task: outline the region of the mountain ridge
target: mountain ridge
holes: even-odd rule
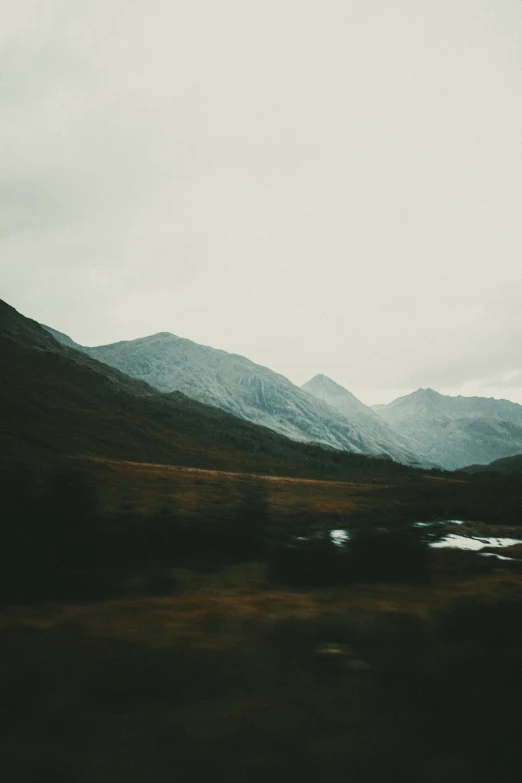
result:
[[[462,468],[464,472],[473,474],[478,473],[501,473],[506,475],[515,474],[522,474],[522,454],[518,454],[508,457],[502,458],[485,465],[476,464],[467,466]]]
[[[296,443],[269,429],[235,417],[218,408],[205,405],[179,392],[162,393],[142,381],[134,379],[84,353],[60,343],[44,328],[0,300],[0,406],[4,414],[0,428],[0,462],[6,465],[18,460],[41,466],[66,459],[111,459],[222,470],[296,476],[310,476],[387,475],[411,470],[392,462],[350,454],[314,445]]]
[[[421,389],[400,397],[388,404],[371,406],[373,410],[395,429],[400,429],[419,444],[427,458],[447,469],[454,470],[477,464],[488,464],[495,460],[516,455],[522,452],[522,406],[509,400],[491,398],[455,396],[444,395],[431,389]]]
[[[161,332],[135,339],[89,348],[80,346],[60,331],[48,330],[71,350],[77,350],[165,393],[177,391],[204,404],[214,406],[242,419],[268,428],[298,442],[310,443],[358,454],[382,455],[403,463],[455,470],[512,456],[522,452],[522,406],[508,400],[444,395],[430,387],[422,387],[385,405],[367,406],[346,389],[324,374],[318,374],[300,388],[283,376],[240,355],[206,346],[168,332]]]
[[[395,430],[368,406],[361,401],[351,392],[324,374],[318,374],[300,387],[313,396],[321,400],[339,412],[348,419],[354,419],[381,438],[393,440],[400,443],[406,448],[417,454],[421,453],[420,446],[411,439],[403,436],[399,431]]]
[[[422,460],[406,440],[383,425],[369,427],[367,422],[349,420],[340,412],[291,383],[287,378],[240,355],[202,345],[168,332],[162,332],[133,340],[82,349],[87,354],[134,377],[142,380],[163,392],[179,391],[203,403],[216,406],[240,418],[265,426],[298,442],[316,443],[354,453],[388,457],[407,464],[419,464]]]

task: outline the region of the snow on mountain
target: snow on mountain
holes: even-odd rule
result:
[[[318,443],[355,453],[388,456],[400,462],[418,464],[419,457],[396,437],[387,437],[388,432],[380,432],[366,423],[345,415],[291,383],[288,379],[241,356],[204,346],[168,333],[160,333],[151,336],[100,347],[82,349],[91,356],[165,392],[178,391],[207,404],[213,405],[242,418],[268,427],[297,441]],[[52,332],[59,339],[60,333]]]
[[[405,436],[399,431],[394,429],[368,406],[361,401],[352,393],[325,375],[319,374],[300,387],[311,395],[327,404],[336,410],[349,420],[362,426],[377,437],[394,443],[396,447],[401,448],[420,454],[422,449],[412,439]]]
[[[507,400],[477,397],[447,396],[430,389],[419,389],[414,393],[401,397],[386,405],[375,405],[371,408],[392,427],[420,444],[424,457],[448,469],[456,469],[473,464],[486,464],[500,458],[522,453],[522,406]]]

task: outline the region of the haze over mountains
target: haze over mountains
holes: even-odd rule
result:
[[[355,397],[349,415],[333,407],[307,390],[296,386],[283,376],[244,357],[198,344],[168,333],[161,333],[147,337],[98,347],[80,349],[89,355],[164,392],[179,391],[203,403],[216,406],[238,417],[269,428],[296,441],[317,443],[357,454],[385,455],[405,464],[423,463],[410,440],[390,427]],[[52,331],[57,339],[68,345],[75,345],[68,336]]]
[[[512,401],[478,397],[447,396],[430,389],[420,389],[415,392],[397,399],[387,405],[372,405],[373,410],[395,429],[399,429],[407,436],[414,438],[419,445],[425,458],[448,469],[456,469],[475,464],[486,464],[498,459],[522,453],[522,406]]]

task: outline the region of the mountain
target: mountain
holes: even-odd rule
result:
[[[98,458],[179,465],[222,470],[304,476],[387,475],[408,470],[392,462],[353,455],[306,444],[300,444],[270,430],[235,417],[217,408],[201,404],[179,392],[163,393],[144,382],[134,379],[86,354],[59,342],[36,322],[25,317],[0,299],[0,408],[3,414],[0,423],[0,463],[6,465],[18,460],[39,464],[73,458]]]
[[[267,427],[295,441],[320,444],[353,453],[389,457],[405,464],[418,464],[419,458],[406,440],[384,426],[379,429],[361,418],[349,417],[296,386],[283,376],[244,357],[202,345],[168,333],[160,333],[151,336],[93,348],[81,348],[86,354],[154,387],[165,392],[179,391],[203,403],[215,406],[245,420]]]
[[[325,402],[342,413],[348,418],[352,416],[378,425],[382,425],[382,421],[377,414],[372,411],[370,407],[361,402],[358,398],[346,389],[323,374],[318,374],[300,387],[313,396]]]
[[[522,454],[517,454],[517,455],[496,460],[486,465],[472,465],[466,466],[463,470],[468,473],[478,473],[491,472],[505,474],[522,474]]]
[[[376,405],[371,408],[392,427],[419,443],[426,458],[447,469],[458,469],[474,464],[486,464],[498,459],[522,453],[522,406],[509,401],[477,397],[447,396],[430,389],[420,389],[415,392],[397,399],[387,405]]]
[[[418,454],[422,453],[420,445],[396,431],[376,413],[345,388],[321,373],[310,380],[301,387],[304,391],[327,404],[343,415],[346,419],[356,423],[378,439],[392,443],[398,448],[402,448]]]

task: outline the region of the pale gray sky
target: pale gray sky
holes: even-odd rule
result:
[[[99,344],[165,331],[250,357],[302,383],[317,372],[327,374],[369,403],[386,401],[424,385],[443,392],[502,396],[522,402],[522,5],[520,0],[311,0],[19,0],[3,10],[0,31],[0,295],[24,313],[66,332],[83,344]]]

